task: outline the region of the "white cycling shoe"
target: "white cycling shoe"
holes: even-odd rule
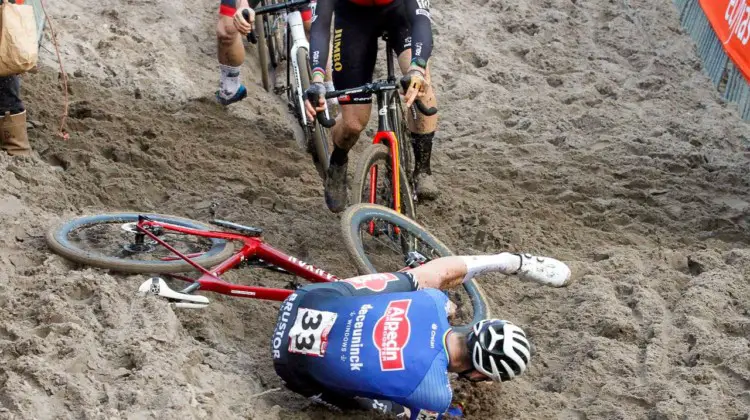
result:
[[[523,280],[531,281],[542,284],[554,287],[560,287],[567,286],[571,281],[571,270],[566,264],[553,258],[548,257],[534,256],[530,254],[514,254],[520,257],[521,261],[520,269],[513,273]]]

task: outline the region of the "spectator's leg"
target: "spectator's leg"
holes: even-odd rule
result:
[[[22,102],[20,98],[20,78],[17,76],[10,76],[6,77],[0,77],[0,116],[0,148],[11,155],[18,156],[27,156],[31,154],[31,148],[28,139],[26,128],[26,113]]]

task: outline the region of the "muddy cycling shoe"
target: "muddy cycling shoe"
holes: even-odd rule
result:
[[[328,207],[333,213],[338,213],[344,210],[348,203],[347,172],[347,164],[345,163],[342,165],[337,165],[331,164],[328,169],[325,184],[325,200]]]
[[[420,173],[415,176],[416,191],[417,198],[420,200],[434,200],[438,197],[440,192],[436,184],[432,175],[425,173]]]
[[[517,254],[521,259],[521,266],[514,274],[523,280],[530,281],[554,287],[560,287],[567,286],[571,281],[571,270],[566,264],[553,258],[547,257],[535,256],[528,254]]]
[[[216,98],[218,102],[222,105],[226,106],[242,100],[247,96],[247,91],[244,85],[240,85],[240,86],[236,93],[230,98],[226,98],[222,96],[220,91],[216,91]]]

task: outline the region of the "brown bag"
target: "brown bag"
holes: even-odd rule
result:
[[[0,0],[0,48],[0,76],[6,76],[24,73],[35,67],[38,59],[38,50],[36,21],[32,5],[14,4]]]

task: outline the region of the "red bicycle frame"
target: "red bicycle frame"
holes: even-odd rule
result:
[[[262,239],[235,233],[216,231],[205,231],[142,218],[137,224],[137,229],[168,249],[181,259],[187,262],[203,274],[197,279],[192,279],[186,276],[170,275],[178,279],[199,284],[199,290],[240,297],[282,301],[291,294],[293,290],[234,284],[222,280],[219,276],[247,260],[255,258],[260,259],[274,266],[312,282],[327,282],[340,281],[338,277],[314,266],[278,250],[265,243]],[[241,249],[223,262],[209,270],[203,267],[191,259],[201,254],[194,254],[186,255],[178,251],[148,229],[157,227],[190,235],[209,238],[222,239],[229,241],[241,241],[243,245]]]

